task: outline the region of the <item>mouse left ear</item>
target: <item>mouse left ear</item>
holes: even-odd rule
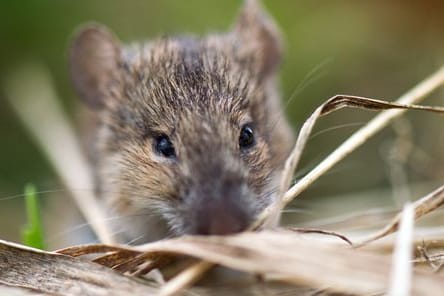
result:
[[[238,17],[234,30],[237,42],[239,42],[238,52],[242,58],[251,58],[260,74],[265,75],[273,73],[279,64],[282,56],[282,42],[280,33],[275,23],[263,9],[261,3],[257,0],[244,0],[244,5]]]
[[[72,43],[70,54],[70,62],[71,78],[76,91],[89,106],[95,109],[102,109],[106,104],[106,100],[110,92],[110,86],[115,85],[118,79],[120,56],[120,47],[119,43],[108,29],[101,25],[93,24],[81,29],[76,35]]]

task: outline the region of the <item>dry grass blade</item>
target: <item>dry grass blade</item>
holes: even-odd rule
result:
[[[129,260],[123,261],[121,263],[114,266],[113,269],[119,271],[123,273],[125,272],[129,272],[137,269],[138,267],[139,266],[148,261],[151,261],[160,258],[163,252],[153,252],[149,253],[141,253],[134,257],[127,259]]]
[[[407,109],[424,110],[435,112],[442,112],[443,108],[427,107],[412,105],[420,100],[444,83],[444,67],[441,67],[439,70],[393,103],[366,98],[340,95],[333,97],[314,111],[304,124],[299,133],[295,147],[292,152],[285,165],[280,191],[282,195],[280,202],[274,204],[270,207],[264,210],[252,227],[254,229],[262,225],[268,226],[272,226],[275,221],[284,207],[318,178],[336,164],[365,142],[372,136],[388,125],[391,121],[403,114]],[[305,145],[316,121],[321,116],[347,106],[363,108],[373,110],[385,110],[366,125],[357,131],[316,167],[287,191]],[[396,110],[386,110],[387,109],[398,109]]]
[[[412,252],[412,246],[414,222],[414,210],[412,204],[407,204],[404,208],[401,218],[400,231],[399,231],[393,256],[393,266],[392,271],[389,291],[388,295],[395,296],[409,296],[411,288],[411,279],[413,271]]]
[[[127,252],[128,250],[129,249],[123,247],[113,246],[101,244],[98,244],[94,245],[86,245],[74,246],[62,249],[56,251],[57,253],[74,257],[77,257],[85,255],[112,252]],[[135,250],[131,251],[136,255],[140,253]]]
[[[302,233],[315,233],[324,235],[333,236],[338,238],[344,241],[351,246],[353,246],[353,243],[345,236],[339,233],[333,231],[329,231],[320,229],[308,228],[302,228],[290,227],[286,229],[288,229],[295,232]]]
[[[415,262],[423,263],[428,261],[423,256],[422,249],[425,248],[428,250],[431,250],[435,252],[444,251],[444,240],[441,235],[439,236],[431,236],[426,233],[422,233],[417,229],[415,233],[416,237],[412,244],[414,245],[414,249],[418,251],[417,257]],[[385,237],[387,239],[373,241],[373,242],[364,246],[365,250],[376,253],[390,255],[394,250],[394,238]]]
[[[444,204],[444,185],[443,185],[431,193],[413,203],[414,210],[414,214],[415,221],[430,212],[436,209]],[[402,215],[400,212],[386,227],[379,231],[371,235],[367,238],[358,243],[355,244],[355,247],[361,247],[371,242],[386,236],[394,232],[398,229],[399,225]]]
[[[121,250],[123,251],[117,251],[97,258],[93,260],[93,262],[112,268],[125,262],[126,262],[134,257],[137,253],[133,251],[125,251]]]
[[[38,292],[32,291],[28,289],[14,286],[8,286],[10,287],[0,285],[0,295],[15,296],[42,296],[42,294]]]
[[[356,96],[344,95],[335,95],[322,105],[322,110],[321,115],[326,115],[332,112],[346,107],[353,108],[358,108],[370,110],[379,111],[393,109],[400,109],[421,110],[439,113],[444,113],[444,108],[440,107],[430,106],[426,106],[411,104],[404,104],[396,102],[389,102],[381,100],[374,99]]]
[[[203,276],[202,275],[214,266],[214,264],[206,261],[201,261],[188,268],[184,271],[168,282],[163,286],[159,292],[158,296],[167,296],[174,295],[190,286]]]
[[[145,275],[154,270],[157,269],[157,270],[161,276],[162,274],[160,273],[159,269],[165,267],[169,264],[174,261],[171,256],[170,257],[166,255],[157,258],[153,258],[151,262],[144,267],[137,270],[133,273],[133,276],[141,276]],[[162,282],[164,283],[164,279],[162,275]]]

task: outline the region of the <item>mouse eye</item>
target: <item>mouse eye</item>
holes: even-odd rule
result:
[[[239,147],[242,149],[247,149],[252,147],[255,143],[254,133],[253,128],[249,125],[247,124],[242,127],[239,138]]]
[[[174,158],[176,155],[174,147],[168,136],[164,135],[159,136],[155,138],[155,144],[154,142],[156,152],[161,155],[167,158]]]

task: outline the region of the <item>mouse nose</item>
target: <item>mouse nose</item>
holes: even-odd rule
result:
[[[208,227],[204,227],[201,231],[201,234],[206,235],[223,235],[235,233],[240,232],[244,229],[246,225],[242,225],[237,221],[233,220],[235,219],[227,218],[229,219],[210,221]]]
[[[193,229],[192,230],[193,234],[204,235],[223,235],[237,233],[246,230],[252,221],[251,215],[248,210],[249,208],[245,206],[242,206],[242,203],[234,203],[229,200],[221,200],[219,201],[213,201],[212,203],[200,208],[197,212]]]
[[[195,175],[186,182],[186,191],[182,200],[182,210],[184,214],[184,226],[185,232],[189,234],[206,235],[222,235],[236,233],[246,230],[254,218],[259,204],[259,197],[249,188],[247,180],[247,171],[242,167],[238,160],[234,161],[227,161],[228,155],[222,159],[217,158],[217,155],[225,155],[222,151],[214,156],[213,153],[207,155],[203,155],[205,162],[201,162],[195,170]]]
[[[248,227],[248,223],[249,219],[244,216],[236,216],[220,211],[216,213],[207,213],[210,214],[206,217],[202,217],[197,221],[196,234],[203,235],[223,235],[236,233],[240,232],[244,230]]]

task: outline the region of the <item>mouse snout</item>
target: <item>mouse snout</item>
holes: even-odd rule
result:
[[[205,206],[197,213],[193,233],[200,235],[222,235],[240,232],[246,229],[252,221],[251,215],[244,209],[238,205],[216,202]]]
[[[242,190],[236,190],[236,188],[229,188],[225,187],[220,190],[215,190],[200,192],[200,194],[194,194],[190,210],[192,214],[191,221],[189,221],[189,230],[190,234],[205,235],[222,235],[236,233],[246,230],[253,221],[254,215],[252,204],[253,199],[248,195],[241,194]]]

